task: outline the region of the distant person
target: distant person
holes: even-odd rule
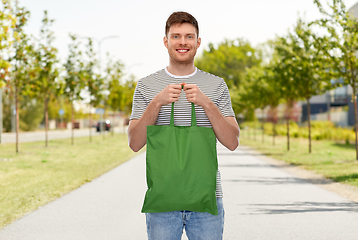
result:
[[[201,42],[197,20],[191,14],[184,12],[173,12],[167,20],[165,29],[164,46],[168,49],[169,59],[169,65],[163,69],[156,72],[138,81],[134,94],[132,112],[128,129],[129,147],[136,152],[146,145],[147,125],[169,125],[171,112],[171,105],[175,101],[175,126],[191,126],[191,103],[195,104],[197,126],[212,127],[218,141],[233,152],[239,144],[239,127],[232,108],[229,91],[225,81],[221,78],[197,69],[194,65],[194,58]],[[157,213],[146,213],[147,232],[149,240],[162,240],[181,239],[184,228],[189,239],[196,239],[215,240],[222,239],[224,224],[224,211],[222,199],[223,195],[221,185],[220,173],[218,170],[216,178],[216,199],[218,215],[213,215],[207,212],[191,212],[184,209],[180,211]]]

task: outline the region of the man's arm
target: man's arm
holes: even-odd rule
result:
[[[226,147],[233,152],[239,144],[239,137],[240,131],[239,126],[235,118],[236,117],[224,117],[221,113],[217,106],[203,93],[201,91],[195,84],[185,84],[184,87],[188,101],[200,106],[203,108],[212,126],[215,134],[218,140]]]
[[[142,115],[139,119],[132,119],[129,124],[128,131],[128,140],[129,146],[133,151],[137,152],[146,144],[147,126],[150,125],[154,125],[157,119],[159,113],[162,106],[178,101],[181,91],[181,84],[173,84],[169,85],[156,95],[148,105],[146,109]]]

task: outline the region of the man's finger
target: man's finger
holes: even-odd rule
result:
[[[184,91],[187,90],[197,87],[197,85],[193,84],[185,84],[184,87]]]
[[[179,84],[175,84],[171,85],[173,88],[177,89],[181,89],[181,86],[183,85]]]

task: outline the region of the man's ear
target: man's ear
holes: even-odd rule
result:
[[[166,48],[168,49],[168,38],[165,36],[164,35],[163,41]]]
[[[197,40],[197,48],[199,48],[201,44],[201,40],[200,36]]]

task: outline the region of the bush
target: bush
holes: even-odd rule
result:
[[[311,127],[314,128],[324,129],[327,128],[334,128],[335,126],[333,122],[329,121],[311,121]]]
[[[353,129],[337,127],[332,122],[328,121],[311,121],[311,135],[312,139],[317,140],[329,140],[342,141],[346,143],[355,142],[355,133]],[[308,138],[309,132],[307,126],[299,127],[296,122],[290,121],[290,136],[296,138],[302,137],[303,138]],[[283,135],[283,136],[287,135],[287,128],[286,124],[276,124],[275,129],[277,135]],[[273,123],[267,121],[264,125],[264,132],[269,135],[273,135]],[[256,128],[261,128],[261,124],[257,122],[246,122],[241,124],[241,128],[249,127],[252,128],[256,126]]]

